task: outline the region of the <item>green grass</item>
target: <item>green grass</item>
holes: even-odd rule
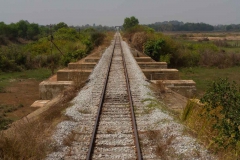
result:
[[[219,49],[226,51],[224,52],[236,53],[240,53],[240,47],[219,47]]]
[[[0,131],[8,128],[8,125],[12,123],[15,120],[13,119],[8,117],[7,114],[13,112],[22,107],[24,106],[22,105],[21,104],[17,106],[9,105],[4,105],[0,104]]]
[[[235,81],[240,87],[240,67],[233,67],[224,69],[212,68],[208,68],[194,67],[192,68],[183,68],[179,69],[181,79],[191,79],[195,81],[196,83],[196,85],[199,95],[201,95],[206,91],[208,87],[211,82],[218,79],[219,78],[228,78],[230,82],[233,81]]]
[[[8,73],[0,72],[0,92],[4,92],[4,88],[9,85],[11,80],[16,79],[31,79],[42,80],[47,78],[51,75],[51,71],[49,69],[43,68],[39,68],[41,69],[32,70],[28,70],[20,72],[14,72]]]

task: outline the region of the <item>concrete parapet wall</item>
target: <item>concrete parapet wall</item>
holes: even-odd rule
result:
[[[91,62],[87,63],[69,63],[68,65],[68,69],[74,69],[87,70],[91,70],[95,67],[96,63],[97,62]]]
[[[153,80],[150,82],[157,83],[161,83],[166,87],[186,97],[191,98],[195,96],[196,94],[196,83],[192,80]]]
[[[133,56],[136,57],[150,57],[145,54],[136,50],[137,49],[130,48],[132,49],[130,49]]]
[[[135,60],[138,62],[154,62],[154,60],[153,60],[149,57],[135,57]]]
[[[167,67],[167,63],[165,62],[138,62],[138,66],[139,65],[141,69],[166,69]]]
[[[177,69],[142,69],[142,70],[145,75],[147,79],[152,80],[178,80],[179,78],[179,74]]]
[[[87,80],[88,76],[91,74],[92,70],[59,70],[57,73],[57,81],[76,81],[76,80],[80,82],[80,81],[82,82],[86,80]]]
[[[98,62],[100,58],[101,57],[86,57],[84,61],[87,62]]]
[[[39,95],[41,100],[52,100],[50,99],[54,98],[59,94],[65,89],[73,85],[73,81],[44,81],[39,84]]]

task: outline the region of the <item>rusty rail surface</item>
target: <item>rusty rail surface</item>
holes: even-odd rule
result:
[[[122,49],[121,40],[119,36],[120,41],[121,51],[123,59],[124,70],[126,78],[127,88],[129,100],[131,113],[132,123],[134,132],[134,136],[135,144],[137,152],[137,156],[138,160],[142,160],[142,158],[141,149],[139,144],[138,135],[137,126],[135,118],[134,109],[133,103],[132,96],[130,88],[130,84],[128,76],[127,68],[126,63]]]
[[[113,55],[115,47],[116,42],[116,38],[114,44],[114,45],[112,53],[110,62],[108,66],[108,71],[106,77],[106,78],[102,92],[100,102],[98,109],[96,120],[94,126],[94,128],[90,142],[89,151],[88,149],[87,158],[85,159],[89,160],[91,159],[91,155],[93,151],[94,147],[94,143],[96,138],[97,128],[98,130],[98,125],[100,118],[101,113],[104,100],[106,89],[108,81],[109,74],[112,62]]]
[[[92,134],[88,151],[86,159],[88,160],[92,159],[92,155],[94,150],[96,137],[100,120],[100,118],[102,111],[104,101],[106,92],[106,90],[109,78],[110,68],[111,70],[112,61],[116,44],[117,38],[119,39],[120,43],[121,57],[122,55],[124,70],[125,78],[127,86],[127,91],[129,102],[130,108],[133,133],[134,140],[135,146],[136,152],[135,150],[136,156],[136,157],[138,160],[142,160],[142,158],[141,149],[139,144],[137,128],[134,111],[132,97],[131,93],[129,80],[125,61],[123,52],[121,42],[120,36],[117,35],[115,38],[114,43],[114,45],[112,53],[110,62],[108,66],[108,70],[104,84],[104,86],[101,94],[100,103],[98,107],[97,115],[96,118]]]

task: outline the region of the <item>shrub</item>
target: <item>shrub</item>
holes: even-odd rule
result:
[[[165,44],[165,41],[163,39],[159,39],[157,40],[153,40],[147,41],[144,45],[144,53],[151,57],[152,58],[156,61],[159,61],[160,59],[160,55],[164,55],[167,53],[162,52],[162,49]]]
[[[13,120],[8,119],[4,117],[0,116],[0,130],[6,130],[13,121]]]
[[[132,41],[133,47],[135,47],[137,50],[142,51],[143,51],[143,47],[146,42],[149,38],[149,35],[147,33],[143,32],[138,32],[134,34],[131,41]]]
[[[194,66],[198,66],[200,54],[198,53],[200,52],[194,51],[183,49],[182,48],[178,50],[179,51],[172,54],[171,63],[172,66],[189,67]]]
[[[79,39],[78,34],[76,30],[72,28],[60,28],[54,35],[54,39],[60,40],[64,40],[75,41]]]
[[[128,42],[132,42],[134,34],[139,32],[143,32],[149,35],[153,34],[154,32],[154,30],[153,29],[146,26],[139,25],[129,28],[126,32],[125,31],[123,36],[127,39]]]
[[[86,52],[82,50],[76,50],[78,51],[69,52],[64,54],[61,58],[61,60],[60,60],[62,65],[67,66],[67,64],[71,62],[75,62],[77,60],[82,58],[86,56]]]
[[[101,44],[106,36],[104,33],[96,32],[95,32],[91,34],[91,41],[93,42],[94,46],[98,46],[101,45]]]
[[[205,94],[201,99],[201,102],[205,104],[204,107],[206,109],[208,117],[212,119],[214,119],[215,123],[213,123],[212,128],[218,131],[218,134],[213,138],[214,142],[218,144],[221,147],[226,148],[230,146],[234,146],[236,148],[240,149],[240,116],[239,118],[240,112],[240,91],[235,82],[231,83],[229,83],[227,79],[219,79],[219,80],[212,83],[212,84]]]
[[[199,65],[203,66],[212,67],[225,68],[234,66],[238,66],[240,63],[240,54],[232,53],[213,52],[211,51],[205,50],[207,51],[202,52],[200,56],[199,63]]]
[[[6,37],[5,37],[2,35],[0,35],[0,45],[7,45],[7,42]]]

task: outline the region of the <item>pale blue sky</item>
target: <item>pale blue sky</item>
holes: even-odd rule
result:
[[[239,24],[240,22],[240,0],[0,0],[0,21],[3,21],[8,24],[12,22],[16,22],[22,19],[27,20],[32,23],[33,22],[45,25],[57,23],[62,21],[70,25],[83,25],[87,24],[106,25],[112,26],[117,25],[122,25],[125,17],[136,16],[141,24],[147,24],[157,22],[173,20],[177,20],[185,22],[205,22],[213,25],[222,24],[232,24],[230,23]]]

